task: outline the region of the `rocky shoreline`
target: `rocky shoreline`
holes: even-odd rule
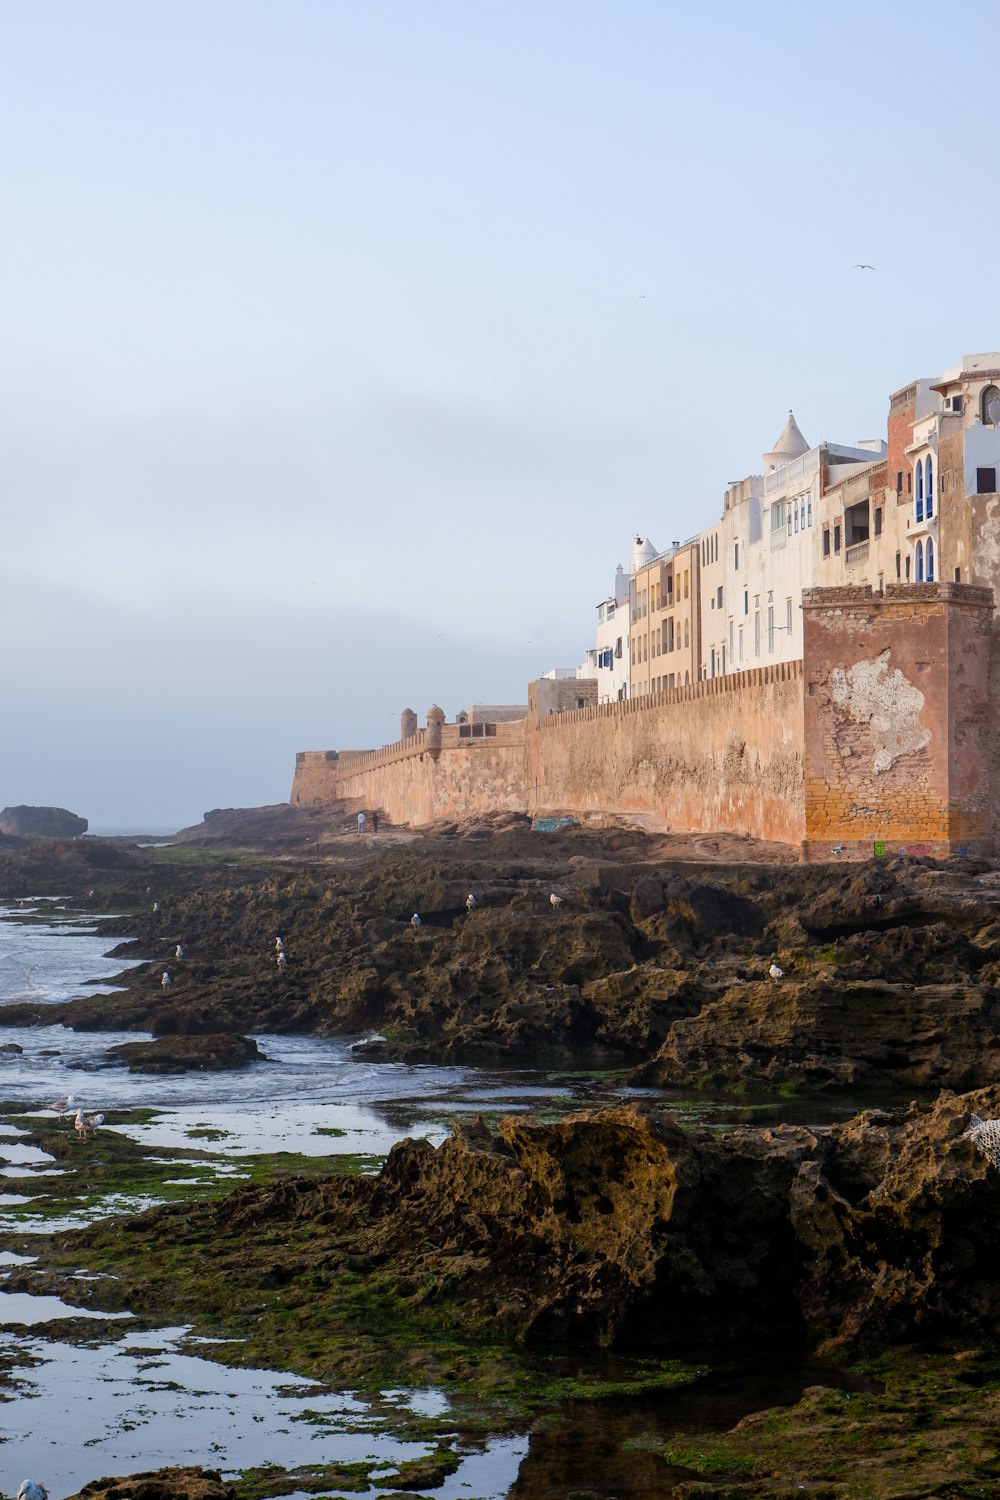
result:
[[[84,1030],[151,1030],[157,1040],[120,1049],[135,1066],[239,1065],[252,1032],[376,1033],[369,1055],[405,1060],[520,1061],[618,1068],[643,1085],[804,1094],[848,1088],[883,1105],[906,1088],[919,1097],[903,1108],[870,1108],[831,1128],[681,1129],[655,1102],[543,1122],[519,1119],[460,1128],[439,1148],[413,1140],[395,1147],[377,1177],[317,1173],[239,1189],[220,1200],[177,1203],[54,1238],[45,1253],[49,1286],[70,1302],[81,1294],[69,1271],[82,1264],[114,1276],[86,1293],[153,1318],[178,1315],[228,1341],[218,1357],[270,1363],[343,1384],[383,1381],[403,1371],[479,1395],[544,1350],[608,1351],[683,1361],[696,1348],[780,1347],[881,1366],[863,1418],[816,1396],[801,1470],[792,1483],[788,1441],[799,1407],[756,1427],[752,1454],[737,1429],[711,1444],[715,1471],[701,1469],[678,1438],[672,1495],[917,1497],[988,1495],[1000,1480],[1000,1435],[992,1411],[961,1404],[962,1389],[1000,1390],[1000,1363],[992,1352],[1000,1295],[993,1245],[1000,1174],[964,1133],[972,1114],[1000,1115],[1000,873],[984,861],[887,861],[846,868],[691,862],[640,830],[567,829],[549,837],[511,824],[464,838],[451,830],[379,843],[330,830],[322,854],[196,845],[151,852],[93,840],[39,853],[36,845],[0,854],[0,897],[50,888],[131,934],[120,955],[147,960],[121,977],[125,990],[46,1008],[46,1018]],[[964,1458],[936,1468],[914,1435],[908,1460],[878,1461],[878,1434],[896,1400],[895,1428],[941,1423],[970,1446]],[[868,1464],[821,1480],[847,1431]],[[0,1010],[5,1025],[36,1022],[28,1005]],[[40,1288],[38,1273],[12,1272],[7,1285]],[[280,971],[273,952],[280,933],[289,961]]]

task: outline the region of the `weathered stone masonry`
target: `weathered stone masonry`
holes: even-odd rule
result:
[[[379,808],[393,821],[420,826],[442,818],[461,820],[500,810],[537,814],[646,813],[671,830],[743,833],[800,847],[806,858],[859,857],[900,849],[915,853],[992,852],[994,811],[989,733],[992,590],[958,583],[892,586],[881,596],[866,588],[813,589],[803,592],[805,660],[742,672],[623,702],[544,713],[539,687],[531,685],[527,719],[484,727],[480,739],[432,709],[427,727],[377,751],[303,753],[298,756],[291,801],[302,804],[341,801],[350,809]]]

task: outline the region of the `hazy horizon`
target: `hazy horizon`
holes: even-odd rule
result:
[[[367,747],[397,738],[400,709],[525,700],[528,679],[583,659],[602,599],[637,530],[663,547],[718,520],[726,481],[756,471],[791,407],[810,443],[884,436],[889,391],[1000,342],[975,263],[958,265],[950,216],[974,211],[976,246],[988,244],[1000,213],[976,150],[956,126],[991,86],[988,49],[930,5],[676,9],[648,3],[434,4],[156,0],[38,0],[2,9],[5,232],[0,248],[6,333],[0,363],[5,542],[0,558],[7,712],[0,738],[0,804],[66,805],[98,826],[182,826],[212,807],[287,800],[297,749]],[[918,111],[917,152],[903,154],[903,119]],[[919,104],[933,85],[934,117],[919,130]]]

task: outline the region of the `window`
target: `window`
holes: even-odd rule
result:
[[[960,414],[964,411],[964,395],[957,395],[950,398],[950,407],[952,412]]]
[[[877,537],[882,534],[882,527],[883,511],[881,506],[875,508],[874,513],[874,535]]]
[[[905,581],[909,582],[911,575],[911,558],[908,553],[905,559]]]
[[[933,517],[934,509],[933,474],[932,457],[928,455],[925,466],[926,472],[926,517],[928,521]]]
[[[841,527],[839,523],[835,523],[833,530],[833,549],[835,553],[839,553],[841,549]]]
[[[830,530],[828,526],[824,526],[823,531],[823,557],[829,557],[831,552],[830,535]]]
[[[618,637],[616,643],[615,654],[616,658],[621,659],[623,653],[622,648],[622,637]]]
[[[982,494],[996,492],[996,467],[990,468],[977,468],[977,493]]]
[[[919,459],[916,468],[916,488],[915,511],[917,524],[924,520],[924,494],[923,463]]]
[[[734,570],[739,571],[739,544],[737,541],[734,545]]]
[[[907,495],[912,494],[912,480],[913,478],[912,471],[908,471],[906,476],[907,486]]]
[[[807,523],[809,528],[811,528],[813,523],[812,518],[812,499],[810,495],[807,501]]]
[[[961,582],[961,567],[956,567],[954,571],[954,580],[957,584]]]
[[[915,558],[915,576],[917,584],[924,582],[924,555],[922,542],[918,541],[916,545]]]
[[[689,648],[689,624],[688,620],[685,620],[684,625],[684,646]]]
[[[787,535],[791,537],[793,529],[793,519],[792,508],[787,509],[786,523]]]
[[[773,606],[769,606],[767,614],[768,648],[769,652],[773,652],[774,648],[774,611]]]
[[[901,554],[898,550],[895,555],[895,570],[897,581],[901,576]]]
[[[743,628],[741,625],[738,630],[738,643],[739,661],[742,662],[744,658],[744,633]]]
[[[720,609],[723,607],[723,586],[719,585],[716,591],[716,607]]]
[[[980,413],[982,425],[1000,426],[1000,389],[995,385],[989,385],[982,393],[980,401]]]
[[[926,563],[926,581],[930,583],[934,582],[934,551],[933,542],[929,537],[926,544],[925,565]]]
[[[744,607],[744,616],[747,616],[749,612],[748,601],[748,592],[745,588],[743,597]]]
[[[798,534],[799,528],[799,509],[797,505],[794,509],[794,532]]]
[[[754,627],[754,644],[755,656],[759,657],[761,645],[761,618],[759,609],[755,610]]]
[[[728,625],[728,648],[730,660],[732,659],[733,653],[733,643],[734,627],[732,618],[730,618]]]
[[[896,478],[896,491],[897,495],[901,495],[903,491],[903,471],[897,471]]]
[[[689,571],[685,569],[683,577],[683,594],[685,599],[687,599],[689,595]]]
[[[791,635],[793,627],[793,602],[791,598],[786,599],[786,632]]]

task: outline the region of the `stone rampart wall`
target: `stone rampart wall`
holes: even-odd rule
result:
[[[420,826],[442,819],[462,821],[496,811],[527,812],[524,723],[499,726],[497,738],[461,740],[447,732],[458,726],[444,725],[441,748],[414,747],[411,752],[382,757],[369,757],[345,769],[338,782],[338,794],[351,810],[381,809],[392,822]],[[500,736],[499,730],[517,731]]]
[[[988,742],[992,591],[958,583],[890,587],[883,598],[862,587],[806,590],[803,596],[807,677],[804,717],[806,856],[815,859],[836,854],[868,858],[876,851],[944,855],[955,852],[990,852],[992,844]]]
[[[745,832],[757,838],[799,844],[804,836],[802,785],[803,664],[794,662],[730,675],[639,698],[567,712],[539,720],[528,740],[531,807],[537,811],[598,811],[651,813],[668,829]]]

